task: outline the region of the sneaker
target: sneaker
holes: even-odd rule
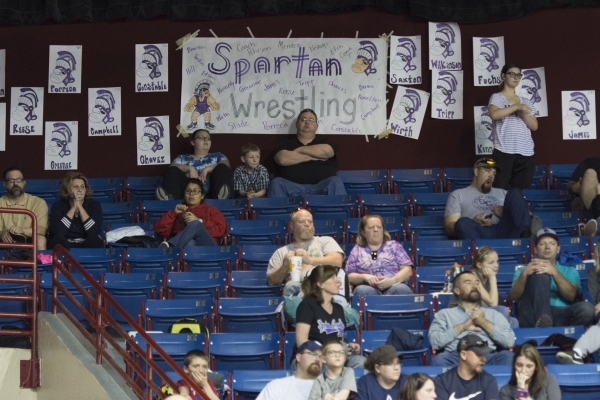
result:
[[[165,201],[168,200],[173,200],[173,196],[167,193],[165,189],[161,186],[158,186],[155,190],[156,199]]]
[[[578,196],[574,198],[571,204],[571,207],[572,211],[585,211],[586,209],[581,197]]]
[[[543,229],[543,224],[541,219],[537,216],[533,215],[531,221],[530,228],[532,240],[533,238],[535,242],[537,232],[542,229]]]
[[[197,122],[195,121],[191,123],[185,128],[188,130],[197,128]]]
[[[566,351],[561,351],[556,354],[556,359],[559,364],[583,364],[583,358],[573,350],[570,350]]]
[[[164,241],[158,246],[161,248],[170,248],[171,246],[170,242]]]
[[[553,322],[551,317],[545,314],[544,314],[540,316],[540,317],[536,322],[535,327],[551,327],[553,326]]]
[[[595,219],[590,219],[585,225],[584,230],[584,234],[589,237],[591,238],[596,234],[598,226],[597,220]]]
[[[209,130],[214,130],[215,128],[215,126],[208,121],[206,121],[205,124],[205,128]]]
[[[218,199],[228,199],[229,197],[230,191],[229,186],[225,184],[226,185],[222,185],[217,195]]]

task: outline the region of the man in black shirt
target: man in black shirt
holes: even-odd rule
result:
[[[600,216],[600,186],[599,182],[600,168],[600,158],[587,158],[580,163],[572,174],[567,185],[567,189],[571,192],[579,196],[574,199],[573,206],[576,210],[578,201],[582,202],[585,208],[591,210],[594,218],[587,223],[584,230],[586,235],[591,236],[596,235],[597,225],[597,220]]]
[[[297,132],[296,137],[282,141],[276,150],[275,161],[278,166],[277,177],[272,180],[268,193],[268,197],[287,197],[307,195],[346,195],[344,183],[336,176],[337,170],[336,145],[325,136],[315,135],[318,128],[318,119],[315,112],[309,108],[300,112],[296,124]]]

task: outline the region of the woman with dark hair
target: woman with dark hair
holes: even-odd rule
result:
[[[390,234],[386,231],[382,217],[374,214],[368,214],[361,218],[358,227],[357,243],[352,250],[346,264],[345,270],[351,284],[355,285],[353,294],[357,296],[376,295],[392,295],[413,294],[412,289],[405,283],[412,277],[412,262],[401,244],[391,239]]]
[[[432,400],[437,398],[435,391],[435,385],[433,379],[429,376],[422,373],[416,373],[409,376],[406,380],[400,391],[398,398],[398,400]]]
[[[74,248],[97,248],[105,246],[99,235],[102,229],[102,209],[100,203],[92,198],[92,190],[89,186],[87,178],[81,173],[72,171],[65,174],[61,182],[59,193],[60,200],[52,205],[49,220],[49,232],[50,238],[47,249],[51,249],[58,243],[67,249]]]
[[[501,69],[501,77],[500,92],[493,94],[489,101],[488,109],[489,115],[492,120],[492,138],[494,145],[492,156],[499,168],[495,168],[497,173],[493,185],[495,187],[507,190],[511,188],[526,189],[531,185],[535,168],[534,156],[534,143],[531,135],[531,131],[536,131],[538,127],[534,105],[530,100],[517,94],[516,89],[523,75],[520,68],[516,64],[508,63]]]
[[[500,400],[526,400],[530,399],[539,400],[561,400],[561,392],[556,377],[551,373],[546,372],[544,363],[540,354],[533,344],[526,343],[515,347],[513,360],[511,377],[508,384],[502,387],[500,391]]]
[[[369,373],[362,376],[357,383],[357,395],[353,400],[377,400],[396,399],[407,377],[401,374],[401,361],[404,357],[398,354],[395,348],[390,345],[385,345],[374,349],[372,353],[367,356],[364,367]]]
[[[155,232],[160,235],[166,238],[160,246],[162,247],[207,246],[216,245],[225,233],[226,227],[226,222],[222,213],[216,208],[203,203],[204,195],[204,190],[202,182],[198,179],[194,178],[189,178],[184,191],[184,202],[175,206],[174,210],[170,210],[155,222]]]
[[[296,317],[296,348],[308,340],[317,341],[323,344],[333,340],[343,341],[346,324],[345,314],[341,305],[333,301],[334,296],[339,293],[341,281],[338,275],[338,268],[330,265],[319,265],[312,270],[310,274],[302,283],[302,291],[304,298],[297,308]],[[344,343],[348,355],[345,366],[354,368],[363,366],[365,358],[359,355],[360,347],[358,343]]]

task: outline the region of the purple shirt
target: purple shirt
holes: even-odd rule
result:
[[[414,265],[401,244],[394,240],[388,240],[381,246],[377,252],[377,259],[373,260],[371,254],[371,250],[368,246],[362,247],[357,245],[353,248],[347,261],[345,269],[347,274],[353,273],[370,274],[379,277],[386,277],[390,278],[395,276],[399,271],[399,265]]]

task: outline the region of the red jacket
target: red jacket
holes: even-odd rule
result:
[[[215,207],[202,203],[196,206],[190,207],[186,210],[191,212],[196,216],[201,219],[204,226],[217,244],[226,232],[226,221],[222,213]],[[185,212],[176,214],[174,210],[170,210],[157,220],[154,225],[155,231],[160,235],[168,238],[177,234],[183,230],[186,226],[183,216]]]

